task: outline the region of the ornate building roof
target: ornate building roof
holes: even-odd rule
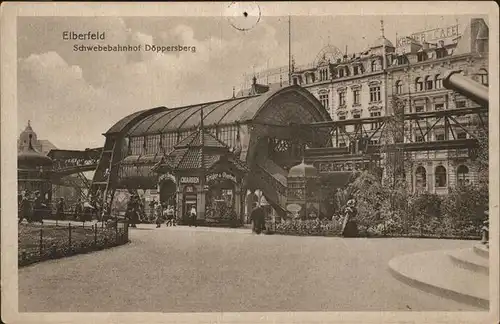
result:
[[[316,100],[308,91],[298,86],[292,86],[290,87],[271,90],[263,94],[205,103],[176,108],[159,107],[144,111],[140,111],[125,117],[110,128],[105,135],[123,131],[125,136],[141,136],[172,132],[195,130],[199,123],[199,119],[193,117],[203,111],[203,122],[206,128],[223,125],[231,125],[248,122],[254,120],[260,110],[270,101],[281,92],[297,92],[312,102]],[[321,112],[322,116],[326,121],[330,118],[326,110]],[[127,128],[126,125],[132,125]]]
[[[247,171],[246,165],[232,154],[228,146],[209,133],[200,128],[188,136],[175,146],[173,151],[161,159],[161,160],[153,169],[158,170],[166,169],[173,170],[191,170],[202,169],[206,170],[210,169],[217,163],[225,159],[233,164],[240,171]]]

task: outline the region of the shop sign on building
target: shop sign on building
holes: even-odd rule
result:
[[[191,176],[192,177],[180,177],[180,183],[183,184],[198,184],[199,182],[199,177],[195,177]]]
[[[413,40],[419,43],[430,42],[437,42],[441,40],[445,40],[453,38],[460,36],[459,31],[459,24],[442,28],[438,28],[415,33],[410,36],[406,36],[400,37],[396,40],[396,47],[406,46]]]
[[[236,182],[236,178],[234,175],[224,172],[220,172],[222,173],[214,173],[206,176],[206,182],[210,182],[219,179],[225,179],[229,180],[233,182]]]

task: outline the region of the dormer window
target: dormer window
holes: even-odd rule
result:
[[[376,72],[378,69],[378,65],[376,60],[373,60],[371,63],[371,70],[372,72]]]
[[[357,65],[356,64],[353,68],[353,74],[356,75],[360,74],[359,70],[359,66]]]
[[[339,68],[338,71],[338,75],[340,78],[344,77],[344,70],[343,68]]]
[[[423,52],[419,52],[418,54],[417,52],[417,61],[420,62],[426,61],[428,58],[427,53]]]
[[[406,56],[404,55],[402,55],[397,57],[397,64],[399,65],[403,65],[408,64],[408,60]]]
[[[436,54],[436,59],[438,59],[446,57],[448,54],[447,50],[444,48],[437,48],[435,52]]]

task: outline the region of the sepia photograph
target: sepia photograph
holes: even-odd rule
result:
[[[188,2],[167,4],[78,4],[82,14],[70,13],[71,3],[2,5],[2,211],[2,318],[5,323],[38,322],[135,322],[218,323],[394,322],[403,321],[498,323],[498,17],[498,8],[491,3],[437,3],[428,14],[423,9],[431,3],[340,3],[229,2],[197,4]],[[107,313],[137,313],[117,318]],[[443,317],[426,317],[426,312]]]

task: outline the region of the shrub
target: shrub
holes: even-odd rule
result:
[[[467,186],[461,186],[451,189],[448,195],[443,202],[443,215],[444,221],[448,229],[455,235],[478,235],[483,222],[486,217],[484,213],[488,208],[488,188],[484,186],[465,185]]]

